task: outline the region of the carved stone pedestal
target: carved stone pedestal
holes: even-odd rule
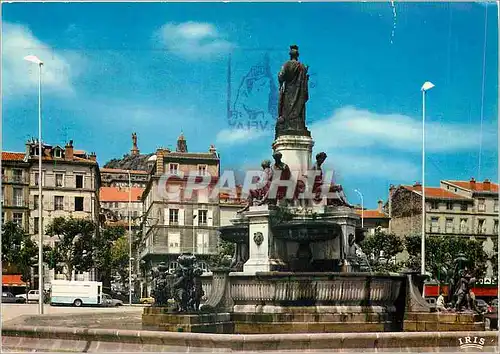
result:
[[[272,146],[275,153],[279,151],[282,155],[282,160],[289,166],[292,171],[296,170],[299,171],[307,171],[310,167],[311,156],[314,143],[313,139],[309,136],[291,135],[282,135],[275,140]]]

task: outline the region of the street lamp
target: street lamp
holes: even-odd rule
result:
[[[29,55],[24,57],[24,60],[38,65],[39,69],[38,99],[38,115],[39,135],[38,139],[39,145],[38,151],[39,163],[39,179],[38,183],[39,189],[39,200],[38,204],[39,214],[39,223],[38,227],[39,231],[38,249],[39,253],[38,258],[39,294],[39,314],[43,314],[44,295],[43,268],[43,231],[42,210],[43,206],[42,193],[42,140],[41,100],[42,67],[44,62],[34,55]]]
[[[425,198],[425,129],[426,107],[426,92],[434,87],[435,85],[428,81],[423,84],[421,88],[422,94],[422,204],[421,243],[421,274],[424,275],[425,273],[425,227],[426,223]]]
[[[361,227],[364,228],[364,199],[362,193],[357,189],[353,190],[358,194],[361,200]]]
[[[192,243],[193,255],[195,254],[196,246],[195,226],[195,219],[197,218],[197,214],[194,214],[194,209],[193,211],[193,216],[192,229],[193,241]]]
[[[128,209],[128,220],[129,242],[129,305],[132,305],[132,252],[132,241],[131,220],[131,201],[132,197],[131,186],[131,178],[130,171],[127,171],[128,173],[129,196]]]

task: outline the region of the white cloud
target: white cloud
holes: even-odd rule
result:
[[[364,110],[357,109],[353,107],[345,107],[334,112],[333,116],[328,119],[313,123],[310,129],[316,142],[316,146],[327,149],[347,147],[358,148],[376,147],[387,148],[402,151],[416,152],[421,151],[422,140],[422,124],[420,119],[414,119],[404,115],[396,114],[379,114]],[[426,149],[430,152],[451,152],[475,149],[479,146],[480,136],[479,128],[470,125],[460,124],[448,124],[429,122],[426,125]],[[496,139],[495,130],[490,127],[483,127],[483,147],[491,147]]]
[[[353,153],[344,151],[340,151],[334,155],[336,156],[328,157],[329,162],[325,164],[325,170],[331,170],[335,171],[336,180],[340,178],[354,177],[375,178],[382,178],[386,179],[404,181],[412,180],[418,178],[420,167],[407,160],[395,158],[388,156],[382,156]]]
[[[29,29],[22,25],[3,22],[2,27],[2,31],[3,91],[5,95],[24,93],[28,91],[36,92],[38,80],[38,69],[36,65],[22,59],[27,55],[37,55],[44,63],[42,70],[42,76],[43,90],[55,91],[63,94],[73,93],[74,89],[71,82],[71,77],[75,74],[70,65],[70,54],[64,55],[51,49],[48,45],[37,39]]]
[[[268,131],[255,129],[243,129],[226,129],[222,130],[217,134],[216,139],[216,144],[222,146],[244,144],[250,141],[258,139],[264,136],[270,135]]]
[[[189,59],[193,59],[212,56],[226,53],[234,47],[232,43],[223,38],[214,25],[207,23],[202,23],[189,21],[180,24],[168,23],[162,26],[155,37],[171,52],[182,57]]]

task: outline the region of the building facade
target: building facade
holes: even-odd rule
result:
[[[84,151],[74,149],[72,140],[64,147],[43,144],[42,150],[42,169],[41,180],[43,197],[41,201],[43,208],[42,220],[44,229],[55,217],[65,217],[86,218],[91,220],[97,224],[99,219],[99,192],[100,176],[95,154],[88,154]],[[25,160],[30,163],[29,176],[29,232],[33,237],[38,242],[39,224],[39,206],[40,200],[38,186],[40,182],[40,173],[38,163],[38,142],[32,141],[26,144]],[[53,270],[46,271],[45,279],[48,284],[53,278],[65,278],[60,274],[56,276]],[[44,244],[54,245],[57,239],[44,234]],[[75,279],[91,279],[91,273],[74,274]]]
[[[129,172],[130,174],[130,183],[132,187],[136,188],[140,188],[144,189],[146,187],[148,180],[148,172],[140,170],[127,170],[115,168],[100,168],[101,180],[101,185],[104,187],[115,187],[128,188],[129,184]]]
[[[29,177],[30,163],[25,160],[25,154],[21,152],[2,152],[2,220],[3,223],[12,221],[22,227],[25,231],[29,231],[29,197],[30,193],[29,184]]]
[[[439,187],[425,187],[426,201],[426,236],[451,236],[472,237],[483,240],[484,250],[489,255],[493,255],[494,242],[497,242],[498,234],[498,184],[488,181],[478,182],[473,178],[469,181],[442,180]],[[389,201],[390,231],[401,237],[421,233],[422,197],[422,186],[418,183],[412,186],[404,185],[397,187],[391,186]],[[494,273],[489,263],[486,278],[491,278]]]
[[[377,209],[369,209],[361,210],[361,208],[356,208],[355,210],[358,215],[362,218],[362,223],[363,227],[367,230],[367,235],[374,235],[376,229],[380,229],[381,231],[388,232],[389,230],[390,218],[388,214],[384,209],[384,205],[382,200],[379,200]]]
[[[169,149],[158,149],[154,155],[149,159],[150,169],[149,180],[142,197],[144,215],[142,229],[142,240],[139,255],[141,260],[143,284],[149,283],[148,276],[152,268],[161,262],[165,262],[172,272],[178,265],[176,259],[182,253],[192,252],[196,255],[202,268],[208,269],[207,262],[209,256],[216,253],[218,241],[217,229],[220,224],[219,202],[218,193],[214,191],[219,175],[220,163],[218,154],[213,146],[205,153],[190,153],[187,149],[187,143],[182,133],[177,142],[176,152]],[[188,177],[192,173],[196,174],[199,181],[208,180],[208,187],[202,190],[195,190],[190,194],[185,187]],[[166,191],[179,191],[178,196],[166,196]],[[150,287],[143,287],[142,294],[149,294]],[[165,174],[172,176],[166,181]]]

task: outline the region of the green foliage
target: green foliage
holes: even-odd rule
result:
[[[211,255],[208,260],[208,265],[212,268],[217,267],[221,267],[226,265],[224,261],[228,258],[228,256],[232,258],[234,254],[235,250],[235,246],[233,243],[222,240],[221,239],[217,247],[217,252],[215,255]]]
[[[51,223],[47,225],[46,232],[48,235],[57,237],[55,247],[47,251],[50,258],[49,266],[52,270],[57,267],[57,263],[64,263],[66,269],[60,269],[69,280],[73,271],[89,271],[93,265],[94,237],[96,226],[91,220],[86,219],[58,217],[53,219]]]
[[[478,279],[484,277],[486,269],[487,254],[483,251],[483,241],[477,240],[467,237],[447,236],[427,236],[425,244],[426,248],[426,271],[430,273],[432,278],[444,282],[449,281],[453,265],[453,260],[460,254],[464,254],[470,262],[469,268],[473,275]],[[406,237],[406,248],[409,254],[408,266],[416,269],[420,269],[421,251],[421,239],[420,235]]]
[[[38,262],[38,247],[24,230],[14,222],[6,222],[2,227],[2,262],[8,265],[15,267],[20,274],[21,272],[22,280],[26,282],[30,280],[30,269]]]
[[[400,263],[395,263],[394,259],[397,254],[401,253],[404,249],[404,242],[396,235],[383,232],[379,229],[376,229],[374,234],[365,238],[360,245],[362,250],[367,256],[371,269],[375,272],[395,272],[400,271],[403,265]]]
[[[128,283],[129,263],[129,239],[126,235],[122,236],[114,242],[111,248],[111,269],[119,275],[123,286],[128,287],[127,281]]]
[[[101,230],[95,241],[95,251],[94,264],[99,275],[99,279],[103,282],[103,285],[108,287],[110,286],[111,278],[115,271],[112,252],[113,244],[119,239],[124,236],[126,231],[123,226],[109,226]]]

